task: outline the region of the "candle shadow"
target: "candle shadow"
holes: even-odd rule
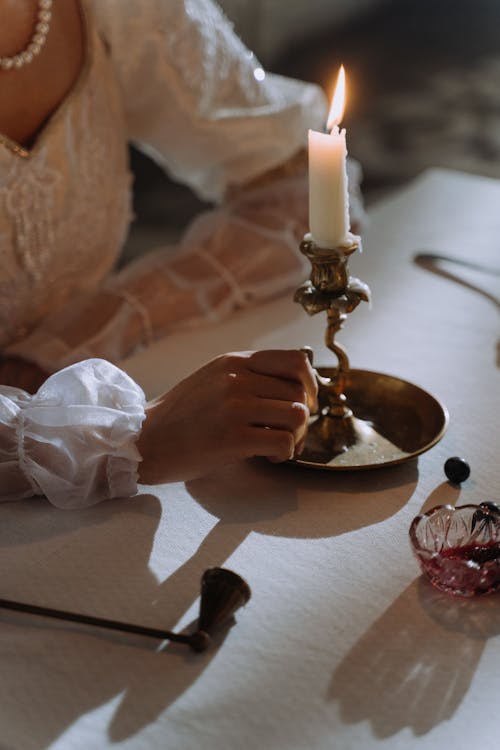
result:
[[[234,552],[237,537],[243,539],[251,532],[267,535],[297,538],[317,538],[332,537],[379,522],[394,514],[406,503],[413,493],[418,477],[417,461],[413,460],[398,466],[358,472],[317,472],[289,465],[274,466],[264,461],[254,460],[222,469],[209,476],[187,483],[187,490],[206,510],[219,519],[218,525],[232,542]],[[212,534],[222,535],[222,531],[216,532],[214,527]],[[227,542],[224,546],[225,553],[228,547]]]
[[[444,481],[433,490],[421,507],[420,514],[426,513],[433,508],[440,505],[456,505],[460,495],[460,486],[452,483],[448,481]]]
[[[0,657],[2,661],[0,723],[5,747],[32,750],[49,747],[65,731],[87,713],[111,703],[109,724],[100,730],[113,742],[125,740],[153,722],[195,682],[210,663],[227,634],[227,628],[220,631],[207,652],[197,654],[178,644],[161,645],[153,639],[0,610]],[[164,588],[149,567],[152,546],[161,515],[161,503],[153,495],[142,495],[133,499],[117,500],[83,511],[62,512],[37,499],[3,505],[0,532],[0,554],[3,576],[3,597],[171,630],[199,595],[201,574],[189,583],[188,592],[175,592],[173,585]],[[182,585],[182,575],[175,573],[172,580]]]
[[[418,479],[417,459],[389,468],[358,472],[316,472],[286,465],[277,466],[256,459],[217,470],[210,475],[187,483],[186,489],[200,505],[218,520],[193,556],[161,586],[168,599],[170,588],[183,589],[186,605],[191,604],[193,592],[188,585],[179,586],[180,581],[192,581],[199,577],[204,568],[215,565],[222,566],[252,532],[266,536],[305,539],[332,537],[379,522],[394,514],[404,506],[413,493]]]
[[[341,719],[349,724],[368,720],[376,737],[380,739],[391,737],[406,728],[410,728],[415,736],[423,736],[439,724],[452,718],[467,693],[488,638],[500,634],[500,601],[495,596],[482,600],[459,600],[437,591],[422,577],[410,585],[354,646],[334,672],[329,689],[329,698],[339,704]]]
[[[439,724],[452,718],[468,690],[488,639],[500,633],[500,600],[495,596],[465,599],[439,592],[422,576],[414,580],[357,642],[334,671],[328,693],[329,699],[338,703],[342,720],[349,724],[368,720],[375,736],[380,739],[386,739],[409,727],[415,736],[424,736]],[[421,513],[439,504],[456,504],[460,490],[446,481],[434,490],[423,505]]]
[[[251,532],[299,538],[333,536],[383,520],[399,510],[414,492],[418,476],[417,461],[369,472],[316,473],[294,467],[273,465],[257,460],[215,471],[211,476],[188,483],[187,491],[207,510],[219,519],[193,554],[161,583],[149,567],[152,546],[162,513],[161,502],[151,494],[115,501],[86,510],[64,513],[39,500],[3,505],[0,541],[4,597],[171,630],[199,598],[200,577],[206,568],[223,565]],[[94,721],[105,721],[101,730],[111,742],[122,742],[153,723],[195,682],[211,662],[229,630],[222,630],[208,651],[198,655],[175,643],[162,648],[153,640],[0,610],[0,655],[2,662],[0,717],[3,738],[8,747],[35,750],[49,747],[61,734],[92,711],[101,708]]]

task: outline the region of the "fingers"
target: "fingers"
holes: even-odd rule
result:
[[[228,376],[226,380],[227,393],[233,406],[237,403],[239,415],[236,419],[240,424],[260,428],[252,434],[252,442],[243,448],[246,456],[253,455],[266,456],[272,460],[279,461],[287,460],[300,453],[305,441],[310,411],[317,408],[317,382],[315,373],[305,352],[298,350],[269,350],[265,351],[238,353],[227,355],[224,364]]]
[[[142,481],[153,483],[193,478],[212,470],[214,465],[220,466],[254,456],[265,457],[274,462],[284,462],[298,455],[305,439],[310,414],[307,402],[316,396],[316,382],[305,353],[298,351],[243,352],[223,355],[212,360],[161,397],[148,405],[146,418],[137,445],[142,458],[140,473]]]
[[[264,456],[274,461],[285,461],[294,457],[297,453],[297,447],[303,443],[307,429],[309,411],[306,405],[300,402],[290,402],[261,399],[255,399],[241,406],[241,414],[233,414],[237,424],[247,425],[241,429],[236,429],[233,433],[233,438],[239,445],[239,451],[242,457]]]
[[[273,429],[267,429],[256,427],[249,427],[244,436],[244,454],[241,458],[261,457],[265,457],[274,462],[283,462],[292,459],[295,453],[295,442],[292,433],[285,430]]]
[[[297,440],[302,436],[306,429],[309,413],[307,406],[300,402],[292,402],[257,399],[249,405],[250,409],[247,418],[250,424],[254,426],[269,427],[288,431],[292,433]]]
[[[257,398],[289,402],[298,402],[308,406],[309,397],[302,383],[297,381],[257,374],[255,373],[247,373],[239,377],[248,378],[248,386],[251,387],[252,391]]]
[[[247,366],[250,371],[260,374],[301,383],[307,395],[308,404],[311,409],[315,406],[317,395],[317,383],[314,371],[306,354],[299,350],[269,350],[252,352],[247,359]]]
[[[217,406],[217,423],[222,426],[219,443],[225,451],[240,458],[264,456],[273,461],[286,461],[299,454],[305,440],[311,408],[316,408],[317,383],[314,371],[306,354],[299,350],[270,350],[266,351],[230,353],[217,358],[208,365],[203,374],[203,382],[212,394],[211,384],[217,382],[221,384],[219,394],[215,399]]]

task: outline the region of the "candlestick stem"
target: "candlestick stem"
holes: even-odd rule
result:
[[[308,430],[301,454],[292,461],[296,464],[313,468],[346,469],[362,469],[399,463],[427,450],[439,440],[444,432],[448,419],[446,409],[429,394],[410,383],[389,375],[351,368],[346,351],[335,339],[349,314],[363,301],[370,301],[370,290],[366,284],[348,274],[347,263],[349,257],[359,246],[354,235],[350,245],[327,249],[317,245],[309,233],[302,242],[299,249],[311,262],[310,279],[295,291],[294,300],[300,303],[309,316],[326,311],[327,321],[325,339],[326,346],[336,357],[336,365],[316,368],[318,387],[318,409],[310,418]],[[310,360],[313,365],[312,349],[304,346]]]
[[[345,397],[344,392],[346,376],[350,368],[349,360],[346,351],[339,343],[334,340],[337,332],[341,329],[347,315],[340,313],[337,307],[332,307],[327,310],[327,326],[325,334],[325,344],[336,356],[338,363],[335,376],[327,382],[323,379],[320,385],[320,390],[323,389],[327,398],[328,405],[327,406],[328,413],[332,416],[344,418],[352,415],[351,411],[345,404]]]
[[[335,341],[335,337],[342,327],[349,313],[353,311],[362,300],[369,301],[369,290],[367,285],[348,275],[347,268],[348,257],[359,247],[355,240],[349,246],[330,249],[320,248],[312,239],[310,235],[306,235],[300,246],[301,251],[309,260],[311,264],[310,279],[295,292],[294,298],[310,316],[326,310],[327,316],[327,326],[325,334],[325,344],[337,358],[337,365],[333,378],[323,378],[318,375],[319,394],[318,398],[320,413],[326,416],[345,418],[352,416],[351,410],[346,406],[344,391],[346,377],[350,367],[348,357],[344,348]]]

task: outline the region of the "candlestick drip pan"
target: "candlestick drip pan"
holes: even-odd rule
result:
[[[339,470],[352,470],[369,469],[402,463],[430,449],[442,438],[448,423],[447,409],[433,396],[421,388],[409,382],[390,375],[364,370],[351,369],[346,373],[344,391],[347,405],[352,412],[352,416],[337,417],[327,414],[312,416],[303,452],[300,457],[290,462],[296,465],[318,469]],[[335,368],[317,368],[319,375],[334,378]]]

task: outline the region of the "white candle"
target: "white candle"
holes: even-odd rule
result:
[[[309,224],[312,238],[319,247],[330,248],[352,245],[353,237],[350,232],[348,189],[348,183],[346,169],[346,160],[347,154],[345,129],[339,130],[338,126],[343,116],[345,97],[345,75],[343,65],[340,70],[327,124],[328,134],[309,130]]]

